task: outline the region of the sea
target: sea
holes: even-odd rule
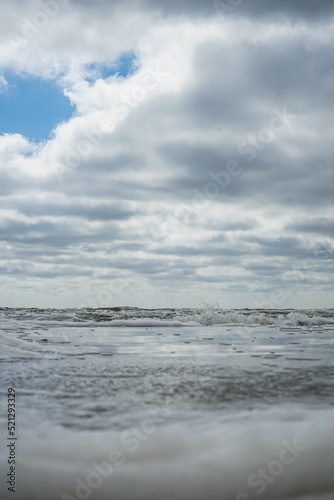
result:
[[[1,374],[0,439],[0,499],[24,500],[334,500],[334,310],[269,310],[249,309],[229,310],[208,305],[194,309],[188,308],[144,309],[132,307],[66,309],[0,308],[0,370]]]

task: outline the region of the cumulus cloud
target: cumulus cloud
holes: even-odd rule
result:
[[[20,11],[15,0],[5,10],[6,22],[1,25],[0,70],[34,75],[56,80],[76,110],[71,119],[56,126],[46,142],[32,142],[19,134],[2,133],[0,137],[0,161],[2,209],[0,213],[1,274],[4,280],[3,303],[7,305],[43,305],[54,306],[101,305],[96,298],[106,288],[114,291],[110,305],[169,306],[196,306],[205,297],[228,307],[261,307],[264,302],[272,307],[296,307],[329,306],[328,292],[334,285],[324,278],[331,258],[319,258],[319,248],[333,249],[332,217],[333,213],[333,128],[330,104],[333,100],[333,7],[331,2],[223,2],[232,8],[222,11],[222,2],[190,1],[166,2],[146,1],[82,2],[53,0],[47,7],[27,1]],[[89,65],[111,67],[124,53],[134,54],[134,69],[126,76],[89,72]],[[296,271],[300,277],[292,295],[289,276]]]

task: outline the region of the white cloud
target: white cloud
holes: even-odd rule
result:
[[[8,86],[8,83],[4,76],[0,75],[0,94],[4,92],[4,90],[5,92]]]

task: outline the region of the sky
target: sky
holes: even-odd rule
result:
[[[333,261],[334,255],[333,192],[334,5],[330,0],[228,0],[224,1],[190,0],[96,0],[33,0],[0,2],[0,55],[0,307],[111,307],[124,305],[143,307],[197,307],[204,303],[227,308],[333,308]]]

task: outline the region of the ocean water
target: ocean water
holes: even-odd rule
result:
[[[271,500],[334,500],[334,310],[223,310],[216,307],[197,309],[141,309],[121,308],[66,310],[0,309],[0,368],[1,372],[0,443],[0,497],[33,500],[45,499],[148,500]],[[9,388],[15,389],[15,447],[8,433],[8,414],[7,397]],[[15,448],[15,493],[8,490],[9,456],[11,447]]]

